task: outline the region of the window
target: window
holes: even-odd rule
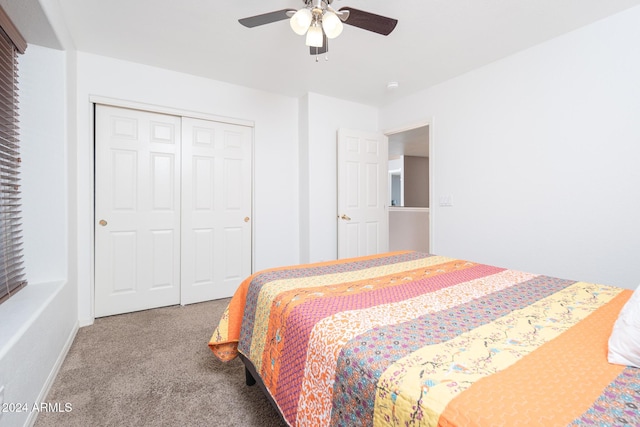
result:
[[[20,184],[19,173],[20,158],[18,125],[17,62],[18,53],[23,53],[26,48],[26,43],[2,8],[0,8],[0,302],[5,300],[27,284],[22,261]]]

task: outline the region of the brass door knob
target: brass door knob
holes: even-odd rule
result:
[[[248,216],[244,218],[244,222],[246,223],[250,221],[250,219]]]
[[[340,217],[340,219],[347,221],[350,221],[351,219],[348,215],[344,214],[343,213]]]
[[[99,223],[101,226],[105,226],[107,225],[107,221],[103,219],[99,221]]]

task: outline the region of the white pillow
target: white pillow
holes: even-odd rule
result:
[[[622,365],[626,365],[640,368],[640,285],[634,292],[622,309],[615,323],[609,339],[608,356],[609,363]]]

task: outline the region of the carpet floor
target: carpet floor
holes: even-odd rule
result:
[[[173,306],[96,319],[94,325],[80,328],[46,399],[50,403],[70,404],[68,412],[41,412],[35,422],[35,427],[64,426],[240,426],[281,427],[285,425],[258,386],[245,386],[244,366],[238,359],[225,363],[220,362],[208,348],[207,343],[228,301],[224,299],[185,306]]]

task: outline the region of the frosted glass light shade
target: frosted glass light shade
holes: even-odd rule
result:
[[[290,25],[292,29],[296,34],[301,35],[305,34],[309,28],[312,20],[312,14],[310,10],[306,8],[304,8],[297,11],[290,19]]]
[[[340,35],[343,29],[343,25],[341,21],[338,16],[334,13],[330,11],[326,11],[322,18],[322,26],[326,35],[330,40]]]
[[[313,47],[322,47],[323,43],[323,32],[321,27],[317,25],[313,25],[308,29],[306,39],[306,45]]]

